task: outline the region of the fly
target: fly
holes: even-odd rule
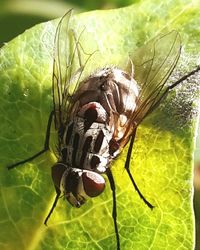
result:
[[[56,205],[61,193],[73,207],[80,207],[85,203],[88,198],[96,197],[104,191],[105,185],[105,180],[103,174],[107,175],[112,192],[113,202],[113,209],[112,213],[117,245],[117,249],[120,249],[120,239],[118,231],[117,218],[117,210],[115,184],[111,169],[111,163],[121,152],[130,141],[125,164],[125,169],[135,189],[140,197],[149,208],[153,210],[153,205],[143,196],[136,184],[130,171],[130,159],[137,128],[144,118],[150,114],[161,102],[167,95],[170,90],[174,88],[184,80],[193,75],[200,70],[199,66],[194,70],[183,77],[171,85],[167,85],[166,82],[176,66],[180,56],[181,48],[180,36],[175,30],[164,35],[158,36],[136,51],[132,58],[131,66],[129,72],[115,67],[106,67],[98,70],[85,79],[80,80],[85,67],[92,54],[85,54],[86,60],[84,64],[81,63],[80,53],[83,49],[80,43],[80,38],[81,34],[77,37],[74,30],[70,29],[70,19],[72,11],[71,10],[62,17],[57,27],[54,44],[55,46],[53,68],[53,79],[52,83],[53,101],[53,110],[50,114],[47,127],[44,147],[41,151],[29,158],[8,166],[8,170],[30,161],[31,161],[50,149],[49,144],[51,124],[54,119],[54,125],[58,135],[58,160],[52,168],[52,178],[56,192],[56,196],[51,208],[45,220],[46,225]],[[79,59],[80,66],[75,72],[73,63],[75,57]],[[69,48],[73,48],[72,53],[68,54]],[[71,33],[71,39],[68,38]]]

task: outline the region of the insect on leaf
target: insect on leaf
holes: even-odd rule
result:
[[[8,171],[5,166],[23,159],[38,151],[44,143],[45,133],[49,114],[52,109],[51,86],[52,70],[52,53],[57,21],[51,21],[34,27],[7,44],[2,49],[0,54],[1,104],[1,116],[2,120],[0,141],[1,159],[1,226],[0,242],[2,250],[27,249],[116,249],[116,239],[113,226],[112,213],[112,193],[107,185],[103,194],[98,197],[91,199],[80,209],[76,209],[60,199],[48,227],[43,226],[44,220],[55,196],[55,190],[51,179],[50,168],[54,163],[49,153],[45,153],[33,161],[12,171]],[[124,168],[126,152],[111,166],[116,185],[117,219],[119,230],[121,249],[169,249],[173,250],[182,249],[194,249],[194,233],[192,205],[192,154],[194,138],[194,129],[195,117],[189,112],[190,120],[185,120],[184,127],[175,126],[177,118],[169,112],[175,110],[171,105],[168,115],[157,113],[149,119],[148,127],[145,123],[138,127],[136,141],[133,152],[134,159],[131,163],[130,170],[145,196],[156,207],[152,212],[141,200],[135,192]],[[96,49],[96,42],[101,52],[101,56],[95,55],[95,69],[109,64],[119,66],[124,62],[124,56],[135,50],[136,44],[144,44],[147,37],[154,37],[158,29],[162,29],[168,23],[170,29],[180,30],[184,46],[195,65],[193,57],[199,53],[198,43],[199,39],[199,7],[189,8],[181,3],[172,1],[165,5],[160,5],[157,0],[150,1],[142,1],[138,4],[123,9],[86,13],[77,16],[74,27],[86,27],[86,48],[91,47],[91,52]],[[145,102],[152,85],[160,81],[150,82],[152,78],[163,79],[169,70],[170,64],[162,64],[170,49],[160,37],[148,46],[160,52],[160,56],[153,53],[143,53],[131,58],[135,66],[135,77],[141,85],[150,81],[149,87],[143,93],[143,98],[146,111],[137,115],[140,122],[148,111],[154,110],[154,94],[151,103]],[[68,25],[71,18],[66,17],[66,23],[65,28],[60,26],[60,31],[54,51],[64,52],[64,57],[54,57],[57,64],[54,69],[59,84],[55,81],[54,91],[57,129],[60,125],[61,115],[65,82],[60,80],[70,75],[76,75],[80,66],[75,59],[76,64],[66,73],[70,59],[66,59],[68,49],[61,48],[61,42],[69,38],[63,45],[72,50],[79,39],[80,31],[75,36],[60,32],[68,27],[68,32],[72,34]],[[197,97],[191,96],[188,90],[183,86],[196,87],[199,83],[194,81],[192,85],[182,85],[189,98],[184,98],[184,107],[192,109]],[[69,103],[74,92],[72,88],[66,95]],[[147,76],[143,79],[139,71],[145,72],[145,61],[147,66]],[[176,41],[176,34],[169,34],[168,41]],[[182,101],[182,93],[178,91],[176,100]],[[174,51],[178,53],[180,46],[177,42]],[[174,64],[176,57],[169,56]],[[159,69],[157,74],[153,73],[152,69]],[[154,126],[154,117],[159,126]],[[185,71],[188,66],[183,62]],[[167,88],[165,84],[161,93]],[[59,69],[59,63],[64,66]],[[154,61],[153,65],[147,61]],[[166,127],[166,120],[170,125]]]

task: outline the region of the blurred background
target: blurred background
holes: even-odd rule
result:
[[[87,0],[81,1],[83,0],[0,0],[0,47],[5,43],[24,31],[25,29],[29,28],[38,23],[46,21],[62,16],[68,9],[73,8],[75,13],[87,11],[97,9],[103,9],[116,8],[126,6],[141,0],[100,0],[102,1]]]
[[[138,2],[141,0],[103,0],[99,1],[89,0],[26,0],[0,0],[0,48],[5,43],[9,41],[22,32],[38,23],[46,21],[62,16],[68,9],[73,8],[76,13],[97,9],[106,9],[117,8],[129,5],[136,2]],[[200,127],[199,125],[197,142],[194,160],[195,161],[194,178],[194,208],[196,220],[196,246],[195,250],[200,250]]]

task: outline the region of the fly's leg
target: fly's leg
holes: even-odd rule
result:
[[[117,250],[120,250],[120,242],[118,229],[117,220],[117,212],[116,199],[115,184],[113,176],[111,171],[110,168],[107,168],[106,172],[110,185],[110,187],[112,191],[113,201],[113,209],[112,214],[115,230],[116,239],[117,243]]]
[[[64,164],[60,163],[56,163],[52,168],[51,170],[52,178],[56,192],[56,196],[53,203],[51,208],[44,222],[44,223],[47,227],[47,223],[56,206],[61,193],[60,187],[61,181],[63,175],[66,170],[66,168]]]
[[[155,207],[149,203],[142,194],[136,184],[132,176],[129,168],[130,166],[130,161],[132,149],[135,137],[136,132],[136,128],[133,132],[130,143],[126,160],[125,164],[125,168],[133,185],[135,189],[138,193],[140,197],[145,203],[149,208],[153,209]],[[185,75],[178,80],[170,86],[167,87],[161,96],[149,110],[146,114],[145,117],[158,107],[161,102],[166,97],[170,90],[171,90],[181,83],[182,82],[192,76],[196,73],[200,71],[200,67],[198,64],[197,68]]]
[[[200,71],[200,66],[197,66],[196,69],[195,69],[182,77],[178,80],[172,84],[173,85],[167,87],[163,94],[157,101],[150,109],[148,112],[148,114],[152,112],[152,111],[156,109],[163,100],[165,98],[166,98],[170,90],[174,89],[177,86],[185,80],[186,80],[197,73],[198,72]]]
[[[44,223],[47,227],[47,223],[50,217],[54,210],[54,209],[56,206],[61,193],[60,189],[56,187],[55,186],[56,192],[56,196],[54,200],[53,204],[46,218],[45,219]]]
[[[53,111],[52,111],[49,116],[46,132],[46,136],[45,140],[44,147],[42,150],[30,157],[24,160],[18,162],[7,167],[9,170],[14,168],[25,163],[33,160],[38,157],[44,153],[49,150],[49,144],[50,136],[50,132],[52,120],[54,113]]]
[[[137,192],[138,193],[140,197],[144,202],[150,209],[152,209],[155,207],[149,202],[148,202],[142,194],[137,186],[136,182],[134,180],[129,168],[130,166],[130,160],[133,146],[136,133],[136,129],[135,129],[132,135],[130,143],[128,150],[127,156],[125,164],[125,168],[134,187]]]

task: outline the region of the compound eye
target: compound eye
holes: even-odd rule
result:
[[[103,177],[101,175],[91,171],[87,171],[82,174],[82,180],[84,189],[86,194],[91,197],[95,197],[99,195],[104,191],[105,185],[105,181]]]

